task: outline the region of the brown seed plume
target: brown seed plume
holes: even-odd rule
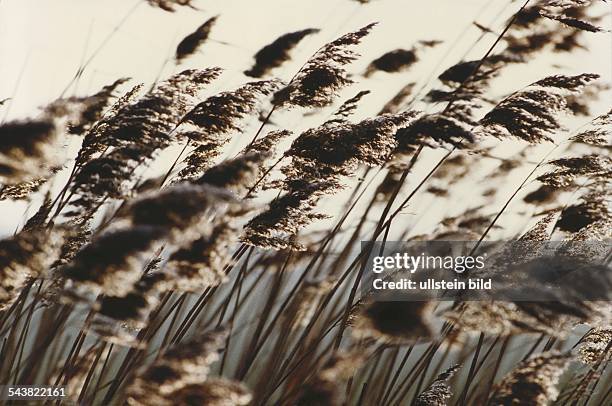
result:
[[[267,210],[250,220],[245,227],[242,240],[247,244],[268,249],[285,249],[304,250],[305,248],[295,241],[295,236],[298,231],[317,219],[326,218],[326,216],[313,212],[320,197],[336,187],[332,182],[319,182],[306,185],[298,190],[292,190],[271,202]]]
[[[191,4],[194,0],[146,0],[151,6],[158,7],[165,11],[171,12],[175,11],[177,6],[186,6],[192,8],[196,8]]]
[[[442,145],[451,145],[459,148],[468,146],[475,141],[475,137],[470,128],[460,121],[448,116],[440,114],[429,114],[421,117],[415,120],[405,127],[399,129],[395,135],[398,144],[394,153],[401,154],[410,153],[416,149],[419,145],[424,145],[436,148]]]
[[[131,334],[130,330],[144,327],[151,310],[158,302],[158,294],[165,286],[166,275],[160,272],[144,273],[127,294],[120,296],[102,295],[93,308],[98,311],[92,323],[92,329],[105,341],[123,346],[139,347],[141,343]]]
[[[351,98],[347,100],[338,108],[334,114],[334,116],[341,118],[346,118],[352,115],[356,109],[361,99],[365,96],[371,93],[368,89],[367,91],[361,91]]]
[[[196,30],[185,37],[178,45],[176,49],[175,56],[177,64],[182,62],[186,58],[194,54],[204,43],[208,38],[212,29],[216,22],[218,16],[214,16],[201,25]]]
[[[395,49],[384,54],[370,63],[366,69],[365,76],[368,77],[377,71],[383,71],[389,73],[399,72],[409,68],[420,59],[418,56],[422,49],[428,47],[432,47],[442,42],[438,41],[421,41],[410,49]]]
[[[154,298],[154,293],[156,289],[164,281],[165,277],[162,273],[144,274],[126,296],[103,296],[99,302],[98,307],[98,314],[117,321],[136,323],[142,323],[150,308],[157,302]]]
[[[221,153],[221,148],[229,141],[231,133],[243,131],[239,121],[255,113],[262,98],[270,94],[280,86],[278,81],[258,81],[250,82],[231,92],[225,92],[212,96],[200,103],[183,118],[181,127],[179,131],[181,135],[188,138],[196,144],[196,148],[187,156],[185,167],[179,172],[175,181],[195,179],[213,164],[213,160]]]
[[[201,142],[196,148],[191,151],[184,161],[185,166],[180,170],[176,176],[175,182],[189,181],[198,177],[212,165],[213,165],[215,159],[221,154],[222,146],[225,142],[219,142],[216,140],[212,140],[209,142]],[[183,134],[190,138],[201,137],[201,135],[192,135]]]
[[[127,229],[113,231],[102,235],[77,252],[72,261],[63,270],[63,275],[69,279],[78,287],[84,287],[100,291],[108,295],[122,296],[128,294],[131,287],[139,280],[145,255],[152,252],[153,246],[165,236],[166,231],[160,227],[140,226]]]
[[[580,20],[575,18],[567,17],[546,15],[545,17],[553,19],[562,23],[570,27],[585,31],[594,32],[592,33],[603,32],[607,32],[609,31],[594,25],[586,21]]]
[[[544,141],[552,141],[551,135],[562,127],[556,115],[561,112],[567,111],[567,104],[563,93],[579,91],[581,87],[596,79],[599,75],[587,74],[568,76],[557,75],[546,78],[534,83],[527,88],[504,99],[480,120],[481,129],[485,134],[489,134],[499,138],[514,137],[533,143],[538,143]]]
[[[583,363],[591,365],[595,365],[603,360],[610,352],[610,346],[612,342],[612,327],[608,326],[609,327],[597,327],[592,329],[581,341],[577,350],[577,358]]]
[[[92,125],[92,127],[85,132],[83,142],[76,159],[77,165],[82,165],[91,159],[94,155],[102,153],[109,146],[108,141],[108,134],[106,133],[114,121],[117,114],[125,107],[133,103],[137,98],[143,87],[141,83],[131,89],[119,98],[97,122]]]
[[[213,227],[212,231],[191,242],[185,247],[178,250],[171,254],[164,271],[170,275],[165,285],[169,288],[183,291],[200,292],[206,288],[219,285],[228,279],[223,269],[229,264],[232,244],[236,238],[236,231],[228,222],[221,222]]]
[[[48,235],[42,231],[30,232],[23,231],[12,237],[0,240],[0,311],[7,309],[17,298],[29,279],[43,276],[55,258],[57,245],[56,236],[52,234]]]
[[[246,225],[243,240],[250,244],[262,247],[278,249],[290,248],[302,250],[302,246],[294,241],[296,233],[314,220],[324,217],[313,212],[320,197],[326,194],[331,194],[343,187],[342,178],[353,175],[359,164],[374,166],[384,164],[396,145],[394,135],[397,128],[412,119],[414,113],[409,112],[393,115],[383,115],[356,123],[351,123],[342,119],[333,119],[316,128],[305,131],[293,142],[291,147],[285,154],[292,161],[280,169],[286,177],[279,186],[288,192],[271,203],[269,209],[254,218]]]
[[[397,92],[395,96],[388,101],[383,107],[379,113],[380,114],[395,114],[400,112],[402,106],[405,102],[407,98],[411,95],[413,90],[416,83],[414,82],[410,82]]]
[[[402,70],[407,69],[418,60],[417,55],[414,49],[407,50],[405,49],[395,49],[397,50],[390,51],[381,56],[370,63],[366,70],[365,74],[366,78],[376,71],[383,71],[389,73],[398,72]]]
[[[51,168],[55,165],[59,164],[58,159],[53,147],[58,137],[58,128],[53,120],[44,118],[36,120],[8,122],[0,126],[0,182],[11,185],[31,181],[48,175]]]
[[[68,129],[70,133],[80,135],[90,130],[95,123],[102,118],[105,111],[115,97],[115,93],[116,89],[128,81],[128,78],[121,78],[110,84],[105,86],[98,92],[90,96],[82,97],[73,97],[65,99],[60,99],[45,108],[46,113],[53,116],[57,115],[72,116],[68,124]]]
[[[557,188],[562,188],[574,185],[577,179],[583,177],[594,181],[607,179],[610,176],[612,164],[612,158],[603,155],[596,154],[592,154],[579,157],[562,158],[548,162],[557,169],[538,177],[537,180],[547,185]]]
[[[461,365],[456,365],[443,372],[432,382],[427,389],[420,394],[415,400],[414,406],[443,406],[447,405],[447,400],[453,395],[447,383],[452,377],[461,367]]]
[[[395,134],[398,128],[407,124],[415,117],[415,112],[406,112],[393,115],[384,115],[364,120],[354,124],[343,120],[331,120],[316,128],[305,131],[295,140],[285,155],[292,158],[292,163],[281,169],[287,178],[285,182],[289,188],[304,182],[323,179],[337,183],[341,186],[340,179],[345,176],[352,176],[359,163],[371,166],[383,165],[397,145]]]
[[[259,50],[255,55],[255,63],[251,69],[244,71],[245,75],[258,78],[263,76],[273,69],[278,67],[290,59],[290,51],[297,46],[302,39],[308,36],[319,32],[319,29],[311,28],[285,34],[281,36],[271,43]]]
[[[167,405],[172,406],[177,404],[188,405],[227,406],[245,406],[251,403],[252,397],[251,393],[247,387],[241,383],[223,378],[211,378],[202,383],[188,385],[173,393],[171,398],[167,400]]]
[[[0,188],[0,201],[8,199],[17,200],[28,199],[32,193],[34,193],[40,189],[42,185],[46,183],[48,179],[46,178],[39,178],[31,181],[23,182],[13,185],[6,185]]]
[[[346,34],[335,40],[325,45],[310,58],[287,86],[276,93],[274,99],[274,104],[280,106],[323,107],[332,103],[338,91],[353,82],[349,77],[344,67],[357,59],[357,54],[349,48],[358,45],[376,24],[372,23],[356,31]]]
[[[421,339],[427,340],[433,337],[433,330],[431,318],[434,302],[382,301],[377,301],[366,305],[356,323],[355,335],[358,337],[362,334],[375,338],[384,342],[395,344],[414,343]]]
[[[198,128],[198,132],[190,133],[188,135],[196,135],[199,133],[205,137],[214,134],[222,135],[234,131],[241,131],[236,122],[250,114],[254,113],[258,102],[261,97],[268,95],[277,90],[280,85],[279,81],[273,80],[268,81],[263,81],[249,82],[234,91],[221,93],[217,95],[210,97],[203,102],[195,106],[181,121],[184,123],[192,124]],[[194,141],[202,141],[198,137]]]
[[[492,406],[503,405],[531,405],[544,406],[555,401],[558,395],[558,390],[556,387],[560,377],[567,367],[571,359],[569,354],[562,354],[555,352],[547,352],[534,357],[519,364],[514,370],[507,374],[497,386],[492,397],[487,404]]]
[[[149,366],[140,371],[132,384],[128,387],[128,404],[133,405],[167,404],[174,394],[189,385],[198,384],[207,380],[211,364],[219,359],[219,352],[225,344],[226,334],[224,330],[219,329],[209,332],[173,347]]]
[[[557,228],[563,231],[573,232],[578,232],[593,223],[601,221],[605,222],[612,223],[612,200],[608,192],[602,191],[594,191],[589,193],[581,198],[582,202],[577,204],[571,205],[563,209],[556,224]]]
[[[338,406],[343,404],[344,385],[342,383],[354,375],[363,362],[363,354],[351,353],[335,353],[322,367],[316,374],[312,380],[302,386],[302,390],[298,398],[294,403],[298,406]]]
[[[163,228],[165,235],[171,240],[181,241],[189,238],[190,234],[204,231],[208,228],[211,216],[220,215],[225,210],[227,205],[236,201],[228,191],[205,184],[197,185],[186,183],[180,183],[159,191],[145,195],[129,205],[126,216],[135,227],[139,226]]]
[[[253,152],[249,152],[230,160],[225,161],[207,170],[201,177],[193,182],[197,184],[206,184],[225,189],[233,192],[240,196],[244,195],[254,184],[259,176],[264,162],[269,154]]]
[[[195,104],[195,98],[200,91],[220,74],[218,67],[204,70],[186,70],[171,77],[157,86],[135,103],[126,105],[107,122],[102,133],[97,136],[96,143],[112,147],[111,152],[85,163],[75,176],[71,191],[80,197],[73,201],[74,205],[88,210],[96,206],[97,201],[106,197],[117,198],[125,197],[134,170],[142,163],[151,159],[156,151],[166,147],[174,141],[172,134],[182,118]]]

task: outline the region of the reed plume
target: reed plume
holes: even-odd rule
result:
[[[0,240],[0,311],[5,310],[18,298],[22,290],[30,279],[46,276],[46,272],[56,256],[59,241],[56,233],[48,234],[39,230],[30,232],[23,231],[12,237]]]
[[[476,140],[475,136],[470,129],[463,122],[448,116],[441,114],[430,114],[418,118],[407,126],[399,129],[395,135],[398,144],[395,150],[395,154],[402,156],[413,152],[418,146],[423,145],[435,148],[441,146],[454,146],[460,148],[467,147]]]
[[[414,113],[409,112],[393,115],[385,115],[355,123],[351,123],[343,119],[335,119],[329,120],[319,127],[305,131],[293,142],[290,149],[284,153],[286,157],[291,157],[291,162],[280,169],[285,177],[280,186],[288,192],[271,203],[269,209],[250,220],[245,229],[244,241],[257,246],[278,249],[291,247],[302,250],[301,244],[295,242],[295,234],[314,220],[324,217],[312,212],[320,197],[334,192],[343,187],[342,178],[353,175],[359,164],[371,166],[382,165],[387,161],[396,144],[394,135],[397,128],[412,119]]]
[[[82,135],[91,129],[93,125],[103,117],[105,111],[112,103],[115,98],[115,91],[130,79],[126,78],[120,78],[114,82],[105,86],[99,91],[91,96],[79,97],[73,97],[57,100],[45,108],[45,112],[52,116],[73,116],[68,125],[68,129],[71,134]]]
[[[160,290],[167,276],[160,272],[152,272],[144,275],[138,280],[127,294],[123,296],[110,296],[106,295],[100,298],[95,307],[98,316],[107,319],[94,326],[94,330],[99,333],[106,333],[105,324],[117,322],[129,323],[130,326],[137,327],[142,327],[149,313],[150,309],[158,303],[155,293]]]
[[[38,178],[33,180],[19,183],[12,185],[6,185],[0,188],[0,201],[8,199],[15,200],[29,199],[31,195],[40,189],[48,180],[47,178]]]
[[[591,23],[582,18],[577,18],[573,13],[576,7],[585,6],[583,2],[576,1],[570,2],[557,2],[554,1],[545,3],[545,5],[539,12],[540,16],[559,22],[571,28],[592,33],[604,32],[608,32],[608,31]],[[553,8],[561,8],[557,12]]]
[[[208,38],[212,29],[216,22],[219,16],[214,16],[209,19],[194,31],[181,40],[176,49],[175,53],[175,57],[177,64],[182,62],[182,61],[195,53],[204,43]]]
[[[172,12],[176,11],[175,7],[180,6],[186,6],[192,8],[196,8],[191,4],[193,0],[146,0],[149,4],[155,7],[158,7],[165,11]]]
[[[254,56],[255,64],[248,70],[244,71],[244,74],[251,77],[259,78],[264,76],[269,73],[272,69],[279,67],[285,62],[289,60],[291,50],[297,46],[306,36],[318,33],[320,29],[310,28],[293,32],[287,33],[277,38],[276,40],[260,49]]]
[[[255,113],[261,99],[275,91],[280,85],[277,80],[250,82],[231,92],[224,92],[210,97],[196,106],[182,118],[179,133],[193,142],[197,146],[186,158],[187,165],[178,173],[176,181],[194,179],[212,165],[213,159],[221,153],[221,149],[229,140],[229,136],[234,132],[242,132],[240,121],[250,115]]]
[[[200,292],[206,288],[216,286],[228,280],[224,270],[229,262],[231,247],[236,238],[236,230],[230,223],[223,221],[215,225],[210,232],[191,242],[186,246],[172,253],[169,257],[165,271],[170,276],[166,282],[167,288],[193,292]]]
[[[31,181],[47,176],[53,167],[60,164],[58,156],[53,150],[58,139],[61,128],[50,118],[42,118],[36,120],[8,122],[0,126],[0,138],[2,142],[0,146],[0,181],[6,184],[13,185]]]
[[[340,118],[340,119],[349,117],[353,114],[362,98],[367,95],[371,92],[368,90],[358,92],[355,96],[348,99],[338,108],[334,114],[334,116]]]
[[[323,107],[332,103],[339,90],[354,82],[347,75],[344,67],[357,59],[358,55],[349,48],[358,45],[376,24],[372,23],[354,32],[348,33],[325,45],[312,56],[290,82],[287,86],[276,93],[274,99],[274,104],[280,106]]]
[[[383,107],[378,114],[395,114],[400,112],[401,108],[405,102],[412,93],[413,89],[416,84],[415,82],[410,82],[399,90]]]
[[[295,189],[272,201],[267,209],[253,218],[245,225],[242,239],[246,244],[268,249],[284,249],[289,248],[297,250],[305,250],[303,246],[295,241],[297,232],[315,220],[325,218],[325,215],[313,212],[319,199],[323,195],[336,188],[335,184],[331,182],[320,182],[307,184],[299,189]]]
[[[195,125],[201,133],[203,137],[213,134],[223,135],[233,131],[239,131],[241,127],[238,127],[237,122],[249,114],[253,113],[260,97],[268,95],[275,91],[280,85],[278,81],[273,80],[265,81],[249,82],[233,92],[224,92],[218,95],[212,96],[194,107],[180,122]],[[189,135],[195,135],[198,133],[190,132]],[[196,138],[195,141],[201,141],[201,139]]]
[[[589,74],[583,74],[575,76],[567,76],[557,75],[548,77],[534,83],[524,90],[513,94],[502,101],[480,121],[481,129],[485,134],[489,134],[499,138],[514,137],[533,143],[545,141],[554,141],[549,137],[562,126],[556,116],[559,112],[567,111],[567,104],[563,92],[577,92],[585,85],[596,79],[599,75]]]
[[[62,269],[62,275],[67,278],[78,288],[82,287],[113,296],[122,296],[128,294],[132,286],[139,280],[143,267],[143,262],[146,255],[151,253],[156,243],[161,242],[166,233],[162,227],[138,226],[127,229],[120,229],[106,233],[96,238],[90,243],[78,251],[71,262]]]
[[[396,301],[375,301],[365,306],[356,322],[355,335],[359,336],[362,334],[390,344],[413,344],[419,340],[428,340],[433,338],[432,313],[435,304],[431,302]]]
[[[390,51],[372,61],[368,66],[364,75],[367,77],[371,76],[376,71],[383,71],[389,73],[394,73],[409,69],[411,66],[419,60],[418,54],[425,48],[436,46],[442,42],[440,41],[419,41],[416,45],[409,49],[401,49],[401,48]]]
[[[196,185],[185,183],[180,183],[157,192],[146,194],[128,206],[126,216],[130,220],[132,225],[136,227],[140,226],[162,228],[166,236],[172,241],[183,241],[193,235],[197,236],[199,232],[207,230],[211,216],[221,215],[235,199],[228,191],[205,184]]]
[[[558,395],[557,383],[570,362],[570,355],[554,352],[546,352],[522,362],[515,369],[505,376],[497,386],[493,396],[488,403],[490,406],[524,404],[543,406],[555,401]]]
[[[612,109],[606,113],[598,117],[591,122],[588,129],[584,130],[570,138],[571,141],[583,143],[590,145],[606,147],[612,146]]]
[[[575,233],[595,222],[604,222],[612,224],[612,201],[608,192],[603,189],[598,191],[592,191],[583,196],[580,203],[568,206],[562,210],[556,225],[559,230]]]
[[[127,188],[131,175],[138,165],[152,158],[155,151],[166,147],[173,142],[172,133],[183,117],[195,104],[195,98],[200,91],[220,74],[220,70],[216,68],[202,70],[186,70],[175,75],[161,83],[135,103],[124,106],[106,124],[101,134],[96,137],[96,142],[113,148],[110,152],[85,163],[75,176],[71,189],[73,194],[81,196],[72,202],[75,206],[87,209],[93,208],[100,198],[121,198],[126,196]]]
[[[225,161],[209,169],[199,178],[193,182],[197,184],[206,184],[225,189],[235,193],[236,195],[241,196],[245,194],[254,184],[258,178],[263,168],[265,160],[270,156],[266,153],[248,152],[237,157],[237,158]]]
[[[226,406],[245,406],[251,403],[252,396],[249,390],[242,384],[238,382],[223,378],[211,378],[202,383],[188,385],[173,393],[171,398],[167,399],[167,403],[161,403],[169,406],[178,404],[189,405]]]
[[[446,69],[438,78],[443,84],[443,88],[430,90],[426,97],[427,102],[447,104],[441,115],[461,122],[472,127],[477,124],[475,116],[484,105],[490,103],[485,96],[491,80],[498,76],[501,69],[511,62],[508,58],[502,55],[492,55],[480,60],[462,61]]]
[[[150,365],[140,371],[128,389],[128,405],[169,404],[174,394],[192,384],[199,384],[207,380],[211,365],[219,359],[219,352],[223,347],[227,333],[220,329],[203,334],[170,349]]]
[[[282,170],[286,177],[285,183],[289,189],[304,182],[324,179],[334,182],[341,188],[341,178],[352,175],[359,164],[374,166],[385,164],[397,145],[395,134],[397,130],[411,121],[417,113],[406,112],[393,115],[384,115],[354,123],[350,123],[344,120],[331,120],[316,128],[305,131],[292,143],[291,148],[284,154],[292,159],[292,164],[285,166]]]
[[[309,382],[302,386],[301,392],[294,404],[301,406],[337,406],[343,404],[343,394],[341,382],[353,376],[363,361],[363,356],[354,351],[349,353],[337,353],[327,360],[323,366]]]
[[[548,164],[556,167],[556,169],[538,177],[537,180],[547,185],[557,188],[567,187],[575,184],[576,179],[584,177],[595,181],[609,178],[612,159],[608,157],[598,154],[591,154],[578,157],[562,158],[551,161]]]
[[[415,406],[443,406],[447,405],[447,400],[453,395],[447,383],[452,377],[461,367],[461,365],[455,365],[438,375],[436,379],[431,383],[427,389],[417,396],[414,402]]]
[[[612,328],[608,327],[597,327],[588,332],[582,339],[577,350],[577,358],[582,362],[589,365],[595,365],[600,362],[609,354],[612,341]]]
[[[85,132],[82,144],[76,158],[76,164],[80,166],[87,162],[95,155],[104,152],[109,146],[107,138],[109,134],[106,133],[110,128],[116,115],[125,107],[133,103],[138,98],[143,86],[142,84],[137,84],[119,98],[109,107],[107,112]]]

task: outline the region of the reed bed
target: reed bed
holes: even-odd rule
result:
[[[612,232],[610,83],[578,62],[574,73],[544,73],[531,82],[512,75],[513,69],[559,54],[580,57],[592,43],[609,34],[609,19],[596,2],[578,0],[509,2],[504,21],[473,21],[485,50],[478,58],[457,60],[437,72],[430,53],[446,44],[434,38],[414,38],[405,47],[370,53],[367,40],[385,21],[372,22],[324,40],[324,27],[302,27],[263,41],[243,66],[229,68],[245,79],[238,87],[224,87],[224,66],[182,67],[228,29],[221,14],[210,15],[200,0],[148,0],[140,7],[151,7],[171,20],[185,13],[201,13],[206,17],[180,41],[168,62],[175,72],[149,85],[122,78],[89,95],[61,96],[27,118],[9,119],[0,125],[0,202],[27,201],[35,208],[20,228],[0,241],[0,385],[66,385],[70,397],[62,402],[89,405],[548,405],[612,405],[610,363],[612,338],[609,301],[512,302],[508,301],[404,302],[373,301],[359,291],[370,246],[360,241],[464,240],[478,241],[513,240],[531,245],[552,241],[609,243],[603,252],[577,252],[576,257],[608,256]],[[407,81],[379,104],[369,82],[399,75]],[[304,130],[283,123],[286,116],[307,118],[316,124]],[[81,148],[65,161],[58,152],[77,138]],[[293,61],[307,42],[319,44],[310,57]],[[432,68],[426,81],[411,74],[419,63]],[[610,289],[609,274],[599,286],[585,289]],[[354,1],[354,7],[367,9],[369,1]],[[159,158],[174,150],[171,160]]]

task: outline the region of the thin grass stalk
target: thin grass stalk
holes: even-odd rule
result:
[[[204,307],[207,302],[210,298],[213,292],[218,288],[214,288],[207,288],[200,296],[197,302],[192,307],[181,324],[174,336],[172,341],[173,345],[181,340],[188,330],[190,325],[197,317]],[[235,262],[239,260],[246,251],[247,249],[246,245],[242,245],[240,247],[230,260],[230,262]],[[230,270],[226,266],[227,272]]]
[[[99,361],[106,346],[105,342],[100,344],[100,348],[97,353],[90,367],[88,372],[84,383],[78,398],[78,403],[81,404],[86,395],[88,386],[92,379],[96,368]]]
[[[386,404],[400,376],[414,348],[414,344],[408,347],[408,348],[402,360],[396,370],[392,379],[390,383],[386,389],[383,397],[380,404]]]
[[[243,380],[248,372],[264,342],[267,340],[268,336],[271,332],[271,328],[269,328],[261,339],[261,334],[264,329],[267,318],[274,306],[274,302],[280,291],[281,284],[291,257],[290,253],[285,260],[283,265],[275,278],[262,312],[263,315],[258,322],[247,349],[244,353],[244,358],[239,362],[239,366],[234,377],[239,380]],[[280,310],[272,320],[270,326],[274,325],[280,316]],[[285,309],[282,305],[280,309]]]
[[[504,340],[501,346],[496,362],[485,390],[483,399],[488,399],[491,393],[495,379],[499,370],[501,363],[506,351],[512,337],[513,336],[507,336]]]
[[[125,24],[129,18],[137,9],[143,2],[142,0],[138,0],[128,11],[119,22],[113,29],[103,40],[86,61],[80,65],[75,74],[71,80],[66,86],[60,94],[59,98],[62,98],[73,84],[80,78],[84,71],[91,63],[94,59],[103,49],[113,37],[121,28]]]
[[[498,335],[493,342],[489,347],[478,364],[474,372],[474,376],[476,376],[484,365],[487,359],[494,349],[502,336]],[[473,398],[477,395],[478,387],[474,387],[468,395],[467,400],[469,405]]]
[[[114,347],[114,343],[110,343],[107,353],[105,357],[104,362],[99,373],[98,378],[96,381],[96,384],[91,394],[89,401],[93,404],[95,400],[99,390],[101,389],[100,386],[106,372],[106,369],[109,363],[110,357]]]
[[[524,361],[531,357],[537,348],[539,346],[546,336],[546,334],[541,334],[532,346],[528,351],[523,357],[521,361]]]
[[[185,302],[189,294],[184,293],[176,301],[167,313],[174,312],[174,316],[172,318],[161,343],[158,349],[156,359],[161,358],[164,352],[168,346],[168,341],[172,332],[173,328],[179,317],[181,309]],[[161,329],[161,323],[160,326]]]
[[[485,334],[481,332],[479,336],[478,343],[475,350],[466,381],[465,383],[459,399],[454,405],[465,405],[469,388],[475,376],[476,372],[476,367],[478,360],[479,355],[484,341]]]
[[[239,273],[229,293],[223,303],[219,316],[216,327],[222,326],[221,325],[231,301],[234,294],[237,290],[239,285],[241,285],[244,276],[249,265],[249,261],[255,247],[250,247],[247,254]]]
[[[242,289],[242,284],[244,280],[244,274],[246,271],[246,260],[245,262],[245,267],[241,271],[241,275],[237,276],[240,282],[236,296],[234,307],[234,311],[230,317],[229,324],[228,333],[225,345],[225,351],[224,351],[219,369],[219,374],[222,375],[224,370],[225,365],[231,342],[231,338],[234,330],[235,319],[239,309],[239,306]]]

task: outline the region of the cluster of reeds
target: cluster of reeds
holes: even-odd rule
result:
[[[517,264],[531,259],[528,254],[552,240],[564,240],[559,251],[576,261],[608,259],[612,225],[611,110],[591,102],[607,88],[596,73],[542,74],[534,82],[511,76],[511,69],[555,53],[589,52],[589,41],[605,32],[605,17],[592,12],[590,0],[543,0],[511,5],[514,13],[499,27],[473,22],[490,48],[478,58],[458,61],[432,75],[419,91],[411,71],[443,43],[433,38],[367,58],[365,71],[357,72],[349,66],[361,57],[356,50],[377,26],[374,22],[324,43],[325,27],[303,28],[263,41],[264,45],[239,72],[256,79],[228,89],[213,88],[222,68],[179,69],[224,28],[223,15],[210,17],[178,43],[174,59],[176,72],[148,89],[121,78],[89,96],[56,99],[30,118],[0,123],[0,201],[28,201],[36,210],[14,234],[0,240],[0,384],[63,384],[77,404],[187,405],[472,405],[610,404],[612,340],[609,300],[587,300],[599,291],[603,297],[612,284],[608,271],[594,287],[576,281],[563,295],[552,293],[549,301],[376,301],[359,291],[371,245],[360,241],[472,240],[513,239]],[[350,86],[392,76],[410,77],[375,114],[365,116],[373,90],[356,90]],[[322,44],[287,81],[275,78],[308,40]],[[309,129],[285,128],[272,119],[289,110],[319,120]],[[200,12],[197,0],[147,0],[161,12]],[[71,158],[57,152],[78,137],[82,148]],[[514,85],[511,93],[499,95],[494,86],[505,78]],[[159,152],[180,151],[171,165],[159,161]],[[430,218],[436,224],[421,235],[413,230]],[[504,145],[519,146],[518,154],[505,154]],[[161,176],[150,176],[152,167],[163,167]],[[509,197],[500,191],[501,184],[510,185]]]

